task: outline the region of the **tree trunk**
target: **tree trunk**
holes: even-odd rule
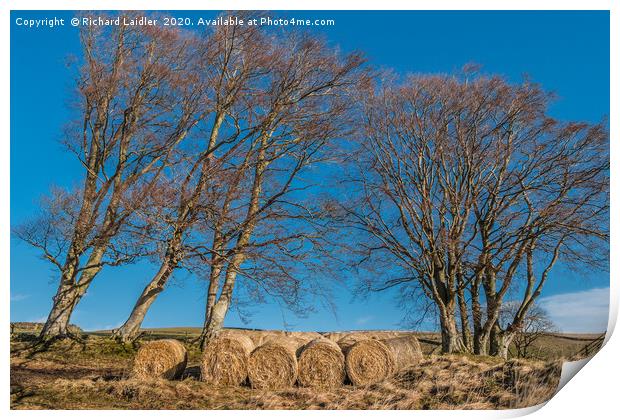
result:
[[[489,355],[501,357],[507,360],[508,354],[508,349],[515,335],[509,331],[503,331],[496,321],[491,330],[489,337]]]
[[[506,360],[508,357],[510,344],[511,344],[514,338],[514,334],[508,332],[496,331],[494,328],[494,332],[491,335],[490,355],[500,357]]]
[[[100,238],[98,243],[92,251],[83,267],[80,267],[80,257],[83,253],[83,233],[75,233],[70,253],[65,264],[57,292],[53,299],[53,305],[46,322],[40,334],[40,339],[46,340],[68,336],[68,326],[74,309],[85,294],[92,281],[101,270],[103,258],[111,236]],[[119,199],[114,193],[107,210],[102,231],[109,230],[118,205]],[[76,280],[78,270],[82,270],[77,281]]]
[[[210,315],[209,320],[206,326],[203,339],[200,347],[204,347],[204,344],[219,334],[223,326],[226,315],[230,305],[230,299],[226,297],[222,297],[216,302],[211,311]]]
[[[484,356],[488,355],[488,336],[479,332],[474,338],[474,354],[477,355]]]
[[[461,332],[463,344],[468,351],[472,351],[472,344],[471,327],[470,327],[468,310],[466,301],[465,300],[464,292],[462,288],[460,288],[457,293],[458,299],[459,308],[461,324]]]
[[[482,309],[480,304],[479,291],[479,280],[478,278],[472,286],[471,291],[472,306],[473,336],[473,352],[477,355],[487,355],[487,345],[486,338],[483,333],[482,322]]]
[[[157,273],[144,289],[142,293],[134,306],[130,315],[123,325],[114,333],[114,337],[125,343],[133,342],[138,337],[141,325],[149,309],[164,288],[173,271],[172,267],[167,262],[162,265]]]
[[[208,160],[205,158],[203,167],[200,174],[198,184],[194,190],[190,199],[185,202],[182,199],[178,211],[177,225],[169,243],[164,260],[158,272],[147,285],[138,299],[129,317],[123,325],[115,332],[114,337],[125,343],[132,342],[138,337],[141,325],[148,311],[158,296],[163,290],[170,277],[177,266],[179,257],[179,251],[182,245],[182,240],[185,229],[183,226],[193,219],[194,215],[195,206],[207,181]],[[219,128],[222,122],[222,116],[217,116],[207,151],[210,150],[215,142]]]
[[[206,328],[209,322],[213,308],[216,302],[219,285],[220,276],[222,268],[220,263],[214,263],[210,275],[210,279],[208,291],[207,296],[207,300],[205,314],[204,330],[206,331]]]
[[[203,348],[208,341],[216,336],[221,329],[230,304],[237,274],[246,257],[242,250],[248,244],[257,222],[256,216],[260,206],[260,196],[262,189],[262,184],[263,176],[268,164],[266,160],[266,155],[267,141],[270,135],[264,134],[261,139],[260,146],[258,151],[257,160],[249,203],[245,219],[246,224],[239,235],[235,247],[237,251],[230,259],[226,269],[226,274],[220,297],[210,310],[208,303],[206,314],[208,318],[205,323],[200,339],[201,348]],[[208,291],[213,299],[217,289]],[[217,272],[219,278],[219,272]]]
[[[53,306],[51,310],[40,334],[40,338],[44,340],[52,338],[58,338],[67,336],[69,322],[73,307],[73,293],[71,290],[71,286],[67,287],[61,285],[58,290],[53,300]]]
[[[486,319],[480,323],[475,339],[475,354],[480,355],[493,355],[493,348],[492,337],[494,333],[494,328],[499,328],[497,321],[501,305],[501,301],[496,291],[496,274],[493,272],[487,272],[483,278],[482,284],[485,295],[486,305]],[[482,312],[480,307],[478,316],[482,321]]]
[[[217,330],[221,329],[223,325],[223,318],[219,320],[220,314],[217,315],[215,320],[212,321],[213,311],[217,301],[217,294],[219,287],[222,268],[221,264],[213,262],[211,271],[206,305],[204,322],[201,334],[199,339],[200,346],[203,350],[206,342],[214,336]]]
[[[441,340],[442,344],[442,353],[457,353],[466,351],[459,333],[456,323],[456,319],[453,313],[446,311],[440,311]]]
[[[40,339],[47,340],[55,338],[60,338],[68,336],[69,332],[69,326],[70,318],[75,307],[81,298],[86,293],[86,288],[64,282],[61,283],[53,300],[53,305],[45,324],[39,336]]]
[[[66,265],[56,294],[53,299],[53,305],[39,337],[43,340],[66,337],[69,332],[68,328],[71,316],[75,308],[81,299],[85,294],[91,282],[101,269],[100,265],[106,246],[100,244],[91,254],[86,264],[86,267],[82,272],[77,282],[75,282],[75,278],[78,267],[78,260],[70,258]]]
[[[236,272],[228,271],[226,275],[226,279],[219,298],[209,311],[208,318],[205,322],[200,339],[200,346],[202,350],[209,341],[217,336],[223,327],[225,318],[229,308],[232,297],[232,293],[236,276]]]
[[[245,259],[244,253],[236,253],[231,259],[227,267],[224,283],[219,297],[208,314],[208,319],[205,323],[200,339],[200,344],[202,350],[208,341],[217,336],[223,327],[225,317],[230,306],[231,301],[237,274],[239,268]]]

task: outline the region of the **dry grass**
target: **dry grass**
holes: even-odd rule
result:
[[[542,363],[518,361],[490,364],[488,360],[484,362],[474,361],[471,357],[453,356],[434,356],[421,360],[415,365],[401,371],[389,382],[397,388],[410,390],[424,397],[420,402],[421,408],[450,409],[458,407],[490,409],[505,408],[520,408],[535,405],[548,400],[553,394],[557,387],[561,371],[561,362]]]
[[[12,340],[11,375],[11,408],[16,409],[356,409],[500,409],[532,406],[546,401],[556,389],[560,374],[559,363],[546,363],[527,360],[512,360],[507,363],[492,357],[460,356],[429,356],[426,350],[424,359],[377,384],[358,387],[349,385],[327,390],[290,386],[275,390],[255,389],[245,386],[219,386],[199,381],[199,368],[202,356],[196,346],[185,342],[189,357],[188,366],[180,380],[173,381],[160,379],[137,380],[130,377],[132,362],[136,350],[128,346],[122,346],[109,339],[90,335],[83,344],[70,341],[57,342],[46,351],[32,354],[17,351],[29,342]],[[423,349],[431,349],[429,344],[423,342]]]
[[[559,376],[559,369],[548,365],[478,363],[464,357],[443,356],[428,358],[418,365],[378,384],[364,387],[345,386],[337,389],[319,391],[315,389],[290,387],[277,390],[256,390],[246,387],[226,387],[214,386],[188,376],[179,382],[158,379],[142,380],[89,373],[77,379],[66,370],[33,383],[31,377],[24,381],[21,390],[13,394],[11,406],[15,409],[99,409],[108,408],[143,409],[501,409],[531,406],[544,402],[554,393]]]
[[[304,346],[299,350],[298,365],[298,378],[300,386],[322,389],[329,389],[339,387],[344,383],[345,377],[345,358],[339,346],[332,341],[325,338],[316,338]]]

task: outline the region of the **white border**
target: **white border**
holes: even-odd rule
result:
[[[9,355],[9,232],[10,228],[9,195],[10,154],[9,91],[9,16],[10,10],[189,10],[406,10],[611,10],[611,101],[610,106],[612,181],[612,215],[617,214],[615,197],[619,196],[618,182],[614,183],[618,173],[618,147],[613,144],[618,132],[618,77],[620,70],[618,63],[620,8],[617,1],[607,0],[519,0],[463,0],[414,1],[383,0],[379,2],[367,0],[317,0],[310,2],[287,0],[242,0],[215,0],[204,2],[183,0],[167,1],[124,0],[96,1],[24,0],[20,1],[0,0],[0,13],[4,24],[0,26],[0,57],[4,57],[0,70],[5,92],[0,102],[0,127],[3,131],[0,154],[0,273],[3,302],[0,318],[0,325],[4,332],[1,353],[5,362],[1,366],[5,384],[2,396],[4,411],[9,411]],[[181,415],[187,418],[204,419],[205,415],[221,418],[252,416],[258,418],[288,418],[293,415],[302,418],[326,417],[353,418],[361,415],[371,418],[403,418],[407,417],[484,419],[520,416],[535,411],[531,418],[611,418],[618,408],[617,388],[619,371],[617,354],[620,350],[618,339],[610,336],[614,328],[618,312],[618,273],[617,218],[612,217],[610,308],[610,318],[606,345],[579,375],[578,379],[571,381],[543,408],[508,411],[460,411],[450,412],[428,411],[364,411],[317,412],[311,411],[259,411],[250,413],[243,411],[214,412],[188,411],[179,412],[171,411],[154,412],[150,411],[116,412],[112,414],[136,418],[150,417],[175,418]],[[112,413],[105,411],[10,411],[10,417],[29,419],[45,417],[56,418],[81,418],[107,419]]]

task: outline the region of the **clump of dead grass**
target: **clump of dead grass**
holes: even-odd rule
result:
[[[561,363],[540,363],[516,360],[494,364],[479,362],[463,356],[432,356],[401,371],[387,382],[401,389],[408,389],[422,396],[421,408],[440,409],[470,408],[475,409],[521,408],[539,404],[550,399],[557,387],[561,370]]]

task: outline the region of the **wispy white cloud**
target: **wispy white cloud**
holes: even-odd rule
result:
[[[609,288],[596,288],[577,292],[559,294],[539,299],[539,305],[547,311],[551,319],[561,331],[582,333],[587,332],[602,332],[606,330],[608,321],[609,311]]]
[[[30,297],[30,295],[20,294],[11,294],[10,297],[10,301],[21,301],[26,299]]]
[[[356,324],[359,325],[364,325],[373,320],[375,318],[372,316],[364,316],[366,317],[361,317],[356,320]]]

